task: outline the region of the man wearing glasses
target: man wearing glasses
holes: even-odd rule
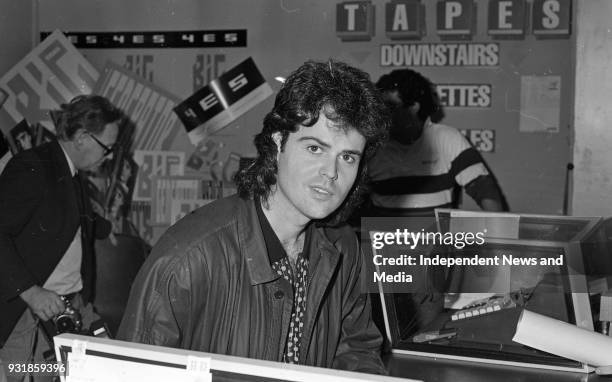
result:
[[[17,154],[9,162],[0,177],[0,313],[0,367],[0,382],[7,380],[4,374],[8,363],[29,363],[42,361],[42,354],[48,347],[43,333],[39,331],[39,322],[50,320],[65,310],[67,300],[76,308],[83,307],[90,301],[93,283],[93,244],[97,222],[101,222],[101,218],[93,213],[87,197],[82,190],[82,171],[94,171],[108,158],[117,139],[122,113],[104,97],[90,95],[77,97],[57,111],[56,126],[57,140]]]

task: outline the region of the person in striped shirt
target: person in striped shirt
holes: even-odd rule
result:
[[[458,208],[461,187],[476,201],[483,210],[492,211],[504,210],[504,200],[498,184],[488,169],[478,151],[472,147],[458,129],[437,123],[443,118],[443,111],[433,84],[426,78],[417,72],[409,69],[398,69],[382,76],[376,85],[383,92],[385,100],[392,112],[392,124],[389,141],[370,162],[368,166],[372,187],[371,199],[376,215],[389,216],[401,216],[407,214],[429,214],[436,208]]]

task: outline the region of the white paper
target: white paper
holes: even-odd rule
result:
[[[594,366],[601,366],[612,365],[612,338],[596,332],[581,328],[565,322],[525,310],[521,314],[513,341],[529,346],[536,349]]]
[[[519,132],[559,132],[559,122],[561,95],[561,76],[521,76],[521,102]]]

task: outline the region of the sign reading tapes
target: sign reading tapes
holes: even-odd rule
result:
[[[252,58],[248,58],[202,88],[173,109],[183,123],[188,133],[190,141],[195,145],[199,144],[204,138],[220,130],[239,117],[254,106],[272,94],[272,90],[257,68]]]
[[[95,92],[100,95],[107,97],[113,104],[122,109],[135,125],[135,130],[133,148],[137,150],[169,150],[176,135],[181,131],[180,122],[173,111],[179,99],[167,91],[146,80],[134,73],[108,61],[100,80],[96,83]]]
[[[6,100],[0,110],[0,126],[7,129],[13,126],[24,118],[33,123],[39,122],[51,131],[56,131],[48,110],[58,109],[61,104],[69,101],[74,97],[81,94],[90,94],[99,76],[97,71],[76,49],[60,31],[55,31],[0,78],[0,85],[5,95]],[[7,130],[2,131],[8,135]]]

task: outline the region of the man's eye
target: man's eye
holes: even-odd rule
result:
[[[354,163],[356,162],[356,158],[353,156],[349,154],[344,154],[343,156],[342,154],[342,159],[346,162],[350,164]]]
[[[315,145],[311,145],[307,147],[307,150],[313,153],[317,153],[321,151],[321,148],[319,146]]]

